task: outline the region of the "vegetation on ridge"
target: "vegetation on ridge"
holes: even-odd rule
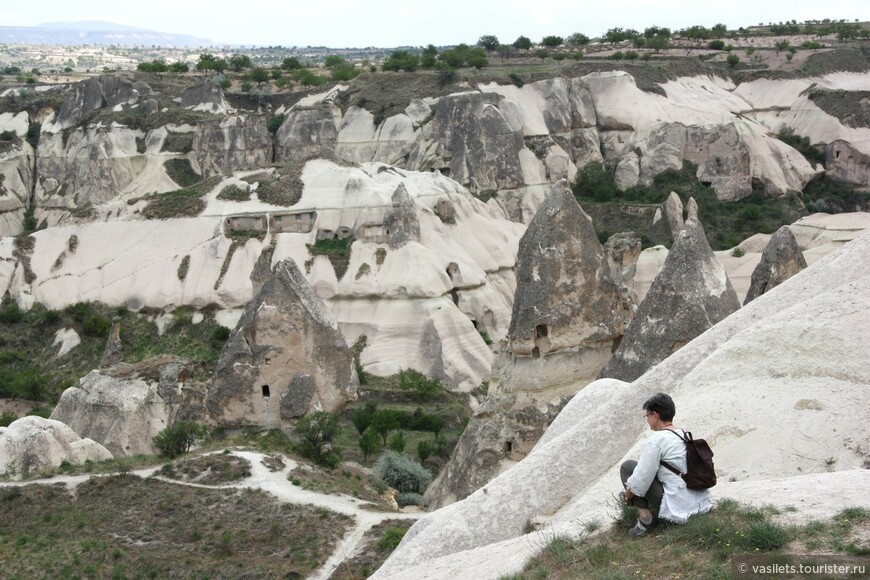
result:
[[[693,516],[683,525],[660,523],[644,536],[635,539],[626,534],[635,520],[636,512],[633,508],[622,507],[622,518],[610,529],[593,536],[601,526],[600,522],[587,522],[587,535],[579,537],[556,536],[527,564],[522,572],[502,579],[517,580],[572,577],[593,578],[730,578],[732,558],[759,555],[770,556],[770,562],[795,563],[793,554],[828,554],[866,557],[870,552],[870,543],[858,530],[870,523],[870,511],[863,508],[845,509],[828,521],[814,520],[798,526],[778,523],[774,517],[780,513],[772,507],[754,508],[723,498],[709,514]]]

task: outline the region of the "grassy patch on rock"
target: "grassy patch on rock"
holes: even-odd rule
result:
[[[262,491],[202,489],[132,476],[97,477],[80,485],[72,497],[63,486],[30,485],[20,489],[16,498],[0,501],[0,551],[3,561],[3,575],[7,577],[267,577],[304,577],[321,567],[351,523],[351,518],[324,509],[282,503]]]
[[[401,540],[405,533],[415,521],[412,520],[386,520],[372,527],[363,537],[360,544],[362,547],[357,555],[343,562],[333,574],[331,578],[335,580],[363,580],[368,577],[379,568]]]
[[[350,260],[352,244],[354,240],[351,237],[343,239],[328,239],[318,240],[313,244],[307,244],[309,252],[313,256],[323,255],[328,258],[335,271],[337,279],[341,280],[347,270]]]
[[[862,507],[845,510],[827,522],[815,521],[799,526],[780,524],[776,519],[777,509],[745,506],[731,500],[721,500],[710,513],[692,517],[685,525],[661,524],[653,527],[648,534],[637,538],[628,537],[627,532],[634,520],[635,511],[624,507],[622,519],[609,530],[597,535],[576,537],[554,536],[521,573],[506,578],[515,579],[579,577],[587,578],[729,578],[731,574],[731,560],[734,556],[805,554],[838,554],[850,556],[866,555],[870,549],[870,542],[855,531],[870,522],[870,512]]]

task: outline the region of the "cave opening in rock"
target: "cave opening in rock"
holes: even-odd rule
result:
[[[265,400],[266,399],[270,398],[270,389],[269,385],[262,385],[261,388],[262,396]]]

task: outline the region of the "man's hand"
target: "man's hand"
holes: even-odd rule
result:
[[[627,488],[624,492],[624,499],[625,503],[629,503],[631,502],[634,495],[632,491],[628,489]]]

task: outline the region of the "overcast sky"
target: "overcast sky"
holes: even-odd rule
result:
[[[544,36],[553,34],[563,36],[579,31],[593,38],[613,27],[642,29],[654,25],[677,29],[696,24],[711,26],[720,22],[731,28],[795,19],[800,22],[810,19],[870,20],[870,0],[596,0],[435,0],[426,2],[374,0],[332,0],[322,1],[259,0],[254,2],[215,0],[1,0],[0,5],[0,26],[32,26],[46,22],[100,20],[162,32],[186,34],[218,42],[245,45],[322,46],[336,47],[452,45],[464,42],[472,45],[483,34],[495,34],[502,43],[511,43],[521,34],[537,42]]]

